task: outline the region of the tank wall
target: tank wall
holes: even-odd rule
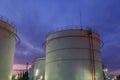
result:
[[[43,79],[44,79],[45,73],[45,58],[44,60],[42,59],[43,60],[38,60],[35,62],[34,62],[33,66],[34,64],[34,72],[33,70],[34,74],[34,80],[38,80],[42,78]]]
[[[2,27],[14,33],[16,33],[16,31],[11,25],[4,21],[0,20],[0,27]]]
[[[34,67],[32,66],[29,70],[29,80],[33,80],[34,76],[34,72],[32,71],[34,71]]]
[[[70,48],[76,48],[77,49],[78,48],[89,49],[89,38],[87,37],[62,37],[64,38],[59,38],[51,40],[48,42],[47,43],[47,54],[50,50],[51,51],[59,49]],[[100,42],[96,40],[93,39],[93,43],[94,49],[99,50],[100,50]]]
[[[15,36],[14,36],[10,38],[6,37],[7,38],[1,38],[0,41],[0,80],[10,80],[12,74],[12,70],[14,55],[15,45],[16,43]]]
[[[92,76],[91,78],[90,63],[89,61],[72,60],[61,61],[63,60],[59,61],[58,61],[47,64],[46,67],[47,71],[46,69],[46,73],[45,77],[46,75],[45,79],[48,80],[91,80]],[[51,74],[52,73],[54,74]],[[85,77],[86,76],[88,77]]]
[[[75,31],[69,30],[67,31],[63,31],[54,33],[48,36],[47,40],[46,53],[47,51],[46,58],[46,67],[45,80],[92,80],[92,67],[91,63],[90,46],[89,39],[87,31],[77,31],[79,30]],[[92,36],[93,40],[93,44],[94,58],[95,66],[96,80],[103,80],[102,67],[101,60],[100,47],[100,43],[99,36],[96,34],[94,32]]]

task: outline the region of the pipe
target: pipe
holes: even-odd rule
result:
[[[89,43],[90,49],[90,57],[92,69],[92,80],[96,80],[95,71],[95,65],[94,56],[93,45],[92,32],[91,30],[88,30]]]

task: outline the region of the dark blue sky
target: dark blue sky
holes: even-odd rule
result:
[[[62,29],[67,29],[72,28],[68,25],[79,25],[80,23],[80,9],[82,13],[82,23],[83,27],[91,27],[95,30],[100,33],[101,37],[105,44],[103,48],[102,49],[102,55],[103,63],[111,70],[115,70],[120,69],[120,20],[120,0],[0,0],[0,15],[5,17],[9,19],[8,20],[16,25],[16,28],[18,32],[18,34],[21,39],[21,44],[16,48],[15,57],[15,64],[24,64],[27,62],[32,62],[35,57],[42,56],[44,55],[44,52],[41,46],[45,41],[45,38],[48,33]]]

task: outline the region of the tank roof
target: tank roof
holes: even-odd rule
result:
[[[12,32],[16,33],[16,29],[13,27],[14,26],[0,19],[0,27],[2,27]]]
[[[67,31],[89,31],[89,30],[93,33],[94,33],[99,36],[100,36],[99,33],[98,33],[94,31],[90,28],[86,29],[81,28],[79,29],[66,29],[53,32],[47,35],[47,37],[53,34],[54,34]]]
[[[0,20],[0,29],[2,29],[6,31],[11,33],[16,36],[17,44],[20,43],[20,39],[17,34],[17,30],[13,27],[14,26],[5,21],[1,19]]]
[[[78,32],[80,31],[87,32],[91,31],[89,32],[93,33],[96,38],[101,39],[98,37],[100,37],[99,33],[95,32],[97,31],[92,30],[92,28],[83,28],[85,29],[81,28],[79,29],[66,29],[53,32],[47,35],[47,37],[46,42],[42,45],[44,49],[46,45],[46,43],[47,41],[52,39],[57,38],[62,36],[66,37],[64,36],[68,36],[68,34],[70,35],[74,36],[74,34],[77,35],[79,35]],[[99,41],[102,43],[101,48],[104,44],[102,40],[101,40]],[[70,34],[69,33],[70,32],[71,33],[73,31],[73,34]],[[77,32],[74,33],[74,32],[75,30]]]
[[[39,57],[41,58],[37,58],[32,62],[36,62],[41,60],[45,60],[45,57]]]

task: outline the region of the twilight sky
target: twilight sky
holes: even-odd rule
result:
[[[80,23],[80,11],[81,9],[82,17],[82,23],[83,27],[92,27],[95,31],[99,32],[101,36],[101,40],[103,40],[105,45],[102,49],[102,55],[103,63],[111,70],[116,70],[120,69],[120,20],[120,0],[0,0],[0,15],[6,17],[10,22],[14,23],[16,28],[18,32],[18,34],[21,39],[21,44],[17,46],[15,53],[15,59],[14,64],[24,65],[27,62],[33,63],[32,62],[36,57],[41,56],[41,57],[45,55],[44,50],[43,50],[41,45],[45,42],[45,39],[48,34],[49,33],[62,29],[67,29],[72,28],[68,25],[79,25]]]

